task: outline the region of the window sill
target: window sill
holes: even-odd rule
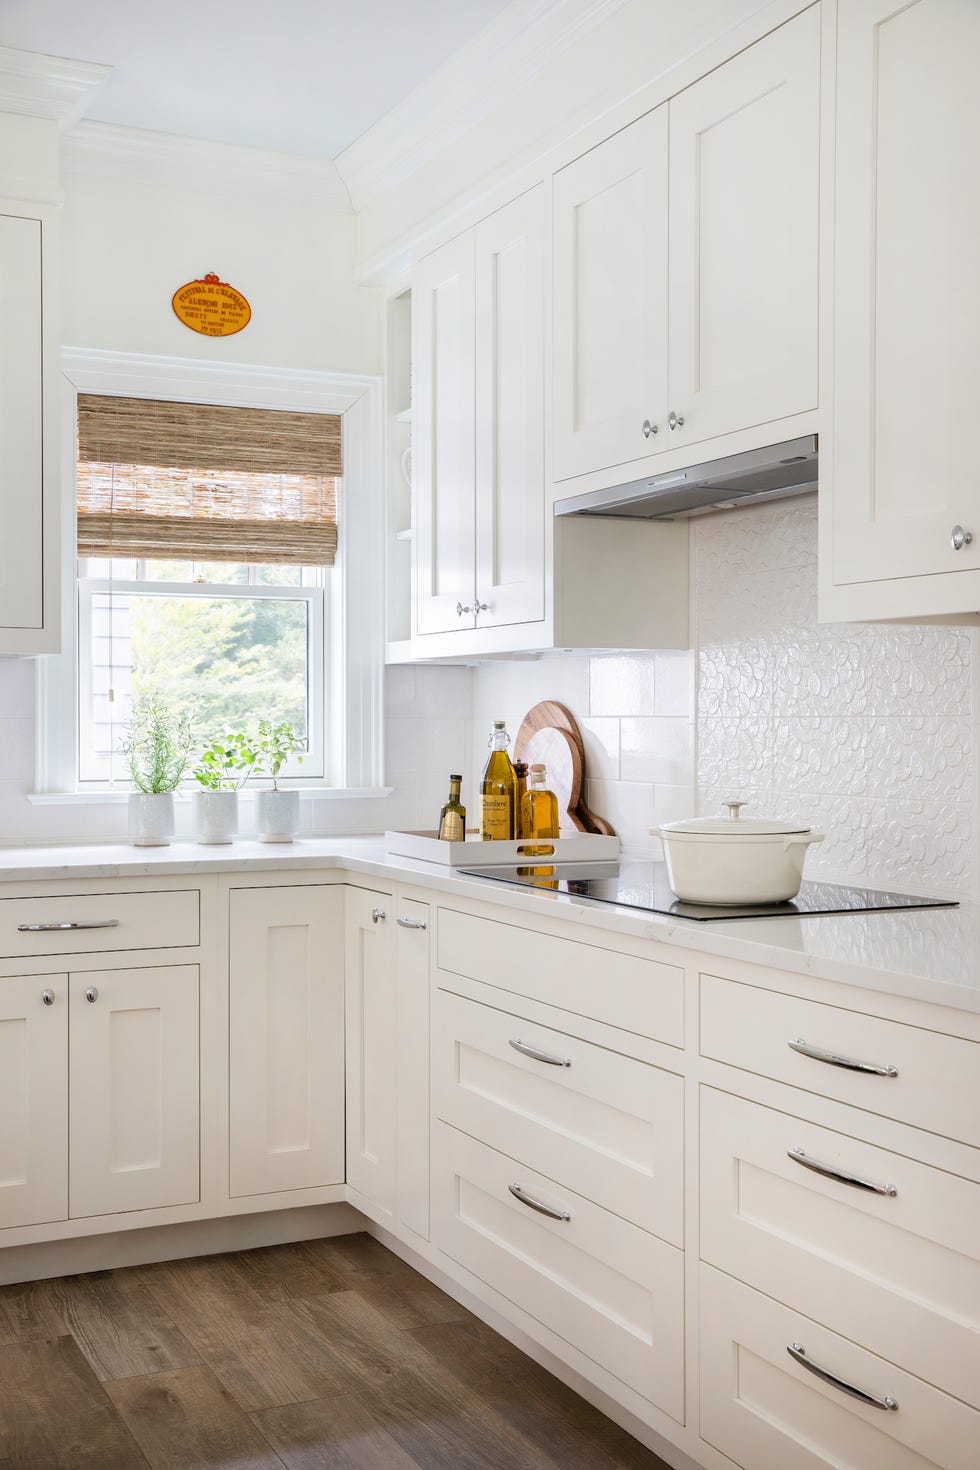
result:
[[[130,792],[126,790],[104,790],[100,791],[30,792],[25,795],[29,803],[36,806],[108,805],[126,803]],[[385,786],[375,787],[350,788],[320,787],[287,787],[282,789],[298,790],[301,797],[301,802],[312,800],[350,800],[387,797],[393,793],[394,788]],[[190,790],[175,792],[177,803],[187,802],[194,793]],[[238,792],[243,801],[250,802],[257,793],[257,789]]]

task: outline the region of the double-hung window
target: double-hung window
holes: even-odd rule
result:
[[[81,394],[78,401],[78,510],[77,739],[79,788],[92,790],[127,780],[123,748],[135,699],[151,696],[190,717],[199,745],[230,729],[254,727],[260,717],[291,724],[304,741],[303,761],[283,773],[322,785],[334,779],[328,721],[331,585],[337,542],[337,493],[341,468],[341,420],[338,416]]]

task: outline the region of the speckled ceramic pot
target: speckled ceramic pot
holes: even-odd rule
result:
[[[134,845],[139,847],[168,846],[175,831],[174,798],[172,792],[160,793],[133,792],[129,795],[128,806],[130,839]]]
[[[194,824],[198,843],[210,845],[230,844],[238,829],[238,796],[235,790],[203,790],[194,792]]]
[[[259,840],[266,842],[291,843],[299,827],[299,791],[273,790],[258,790],[256,798],[256,817]]]

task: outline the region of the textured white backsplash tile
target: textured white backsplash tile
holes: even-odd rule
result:
[[[828,836],[823,845],[811,849],[807,870],[886,884],[972,892],[976,878],[973,684],[976,678],[976,634],[965,629],[909,625],[819,625],[816,620],[816,500],[811,498],[697,518],[692,524],[696,639],[698,781],[702,811],[718,813],[725,798],[741,797],[758,808],[810,817]]]

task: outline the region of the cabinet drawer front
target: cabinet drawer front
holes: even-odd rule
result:
[[[976,1470],[980,1413],[772,1299],[707,1266],[701,1266],[701,1323],[700,1428],[702,1437],[747,1470]],[[790,1344],[801,1344],[809,1361],[879,1399],[892,1397],[898,1409],[883,1409],[864,1404],[810,1372],[787,1353]]]
[[[676,1420],[683,1423],[683,1253],[582,1198],[561,1183],[541,1175],[441,1122],[435,1124],[433,1138],[433,1242],[453,1259]],[[547,1209],[571,1218],[553,1218],[513,1196],[511,1185]]]
[[[446,975],[456,974],[514,992],[674,1046],[683,1046],[684,977],[682,968],[576,940],[563,939],[448,909],[439,909],[438,966]]]
[[[915,1374],[980,1407],[980,1185],[769,1108],[711,1089],[703,1089],[701,1100],[701,1254],[704,1259],[898,1363]],[[883,1195],[816,1170],[816,1166],[896,1193]],[[810,1168],[787,1155],[798,1148],[805,1152]]]
[[[0,958],[19,958],[36,956],[197,946],[200,941],[200,890],[181,891],[90,894],[52,897],[0,900]]]
[[[562,1033],[440,990],[437,997],[433,1031],[433,1103],[438,1117],[501,1151],[519,1152],[522,1162],[556,1175],[588,1199],[679,1246],[683,1243],[683,1078]],[[514,1048],[514,1041],[554,1060],[542,1060]]]
[[[980,1074],[980,1047],[976,1043],[707,975],[701,975],[701,1051],[702,1055],[967,1143],[976,1142],[980,1120],[977,1078]],[[792,1042],[862,1065],[893,1068],[897,1076],[855,1070],[807,1055],[793,1048]]]

